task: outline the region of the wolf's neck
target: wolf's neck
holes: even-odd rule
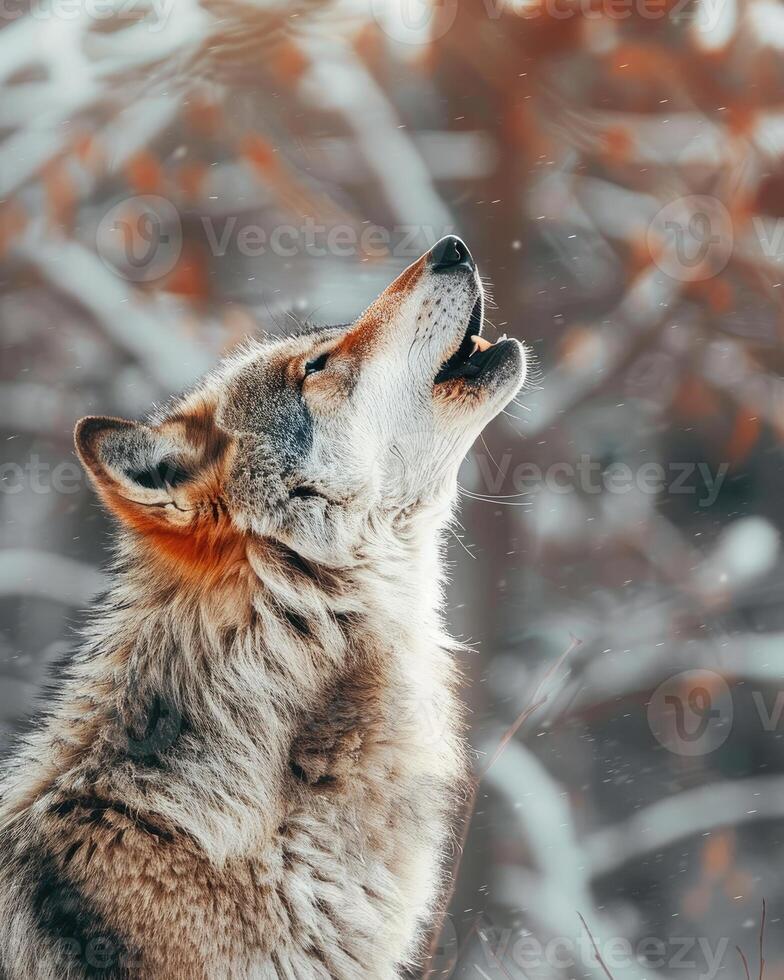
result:
[[[153,634],[152,643],[160,629],[187,632],[181,639],[193,650],[203,647],[205,653],[225,648],[226,638],[250,634],[254,641],[264,643],[264,626],[270,631],[269,646],[281,644],[280,629],[291,633],[294,641],[304,636],[325,647],[342,646],[330,627],[351,618],[355,635],[365,631],[386,633],[414,626],[417,630],[437,624],[441,595],[441,578],[437,527],[409,526],[403,531],[382,525],[369,528],[360,543],[344,561],[324,561],[274,541],[248,539],[241,560],[224,567],[220,580],[191,575],[161,564],[150,554],[140,560],[137,546],[126,543],[110,598],[115,612],[102,632],[112,637]]]
[[[343,568],[330,568],[281,545],[260,542],[248,544],[246,562],[239,563],[231,577],[218,583],[180,580],[151,559],[145,560],[130,543],[121,551],[114,586],[100,602],[96,619],[90,625],[84,650],[73,667],[77,675],[67,694],[73,697],[87,688],[119,700],[138,698],[140,687],[159,690],[166,697],[202,699],[222,670],[237,688],[234,696],[258,700],[265,690],[259,679],[276,678],[277,688],[288,682],[300,701],[309,688],[317,689],[325,673],[334,673],[347,658],[356,657],[363,648],[389,646],[404,656],[411,637],[436,636],[438,625],[439,580],[436,541],[419,538],[410,546],[382,535],[372,540]],[[254,673],[254,683],[237,675],[237,664]]]

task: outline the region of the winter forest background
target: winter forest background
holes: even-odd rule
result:
[[[394,275],[447,231],[464,236],[493,288],[492,328],[526,340],[539,365],[527,390],[487,431],[463,466],[461,524],[449,541],[451,627],[472,646],[463,658],[477,772],[504,746],[482,780],[447,925],[428,970],[441,977],[624,980],[784,978],[784,562],[781,551],[784,415],[784,6],[773,0],[357,0],[295,2],[57,0],[38,6],[6,0],[0,10],[0,428],[0,717],[6,745],[28,709],[49,662],[70,645],[106,562],[110,526],[76,466],[70,437],[75,419],[90,412],[136,417],[192,380],[249,332],[286,330],[290,314],[328,323],[352,320]],[[758,960],[763,898],[766,902],[764,975]]]

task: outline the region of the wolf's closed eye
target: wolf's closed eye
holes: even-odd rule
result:
[[[306,363],[304,372],[306,377],[311,374],[323,370],[326,365],[329,356],[328,352],[325,352]]]

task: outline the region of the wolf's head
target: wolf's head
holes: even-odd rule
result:
[[[76,447],[105,503],[123,522],[173,558],[200,564],[218,556],[230,560],[244,535],[272,538],[306,556],[337,565],[346,560],[365,532],[382,521],[401,528],[421,514],[443,513],[454,494],[459,462],[482,429],[518,391],[526,375],[526,356],[520,342],[505,339],[491,345],[481,338],[483,315],[482,287],[470,252],[457,237],[446,237],[404,271],[352,325],[318,329],[295,337],[248,343],[167,412],[145,424],[109,418],[82,418],[76,429]]]

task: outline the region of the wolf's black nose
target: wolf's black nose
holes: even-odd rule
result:
[[[464,242],[456,236],[450,235],[444,237],[434,245],[429,254],[429,264],[433,271],[439,272],[455,270],[462,267],[473,271],[476,266],[470,252]]]

